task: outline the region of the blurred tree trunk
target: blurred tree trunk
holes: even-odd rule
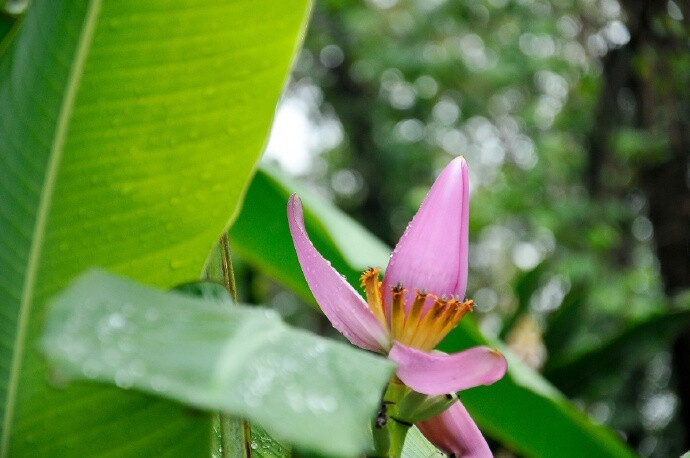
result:
[[[638,11],[636,42],[638,65],[643,65],[633,75],[634,90],[637,102],[638,126],[644,129],[662,128],[668,135],[668,159],[663,163],[640,169],[640,182],[648,200],[650,218],[654,228],[656,246],[666,293],[671,297],[682,290],[690,287],[690,201],[689,174],[690,134],[688,88],[687,68],[672,68],[673,57],[687,49],[687,37],[664,33],[660,29],[659,20],[666,15],[666,2],[636,2],[642,4],[635,9],[629,8],[633,14]],[[685,448],[690,447],[690,348],[690,329],[686,329],[673,344],[673,367],[676,378],[680,400],[680,416],[685,426]],[[690,14],[690,9],[686,2],[684,16],[687,25]]]
[[[597,117],[598,130],[592,136],[587,180],[594,196],[602,192],[602,166],[607,160],[606,155],[608,138],[615,128],[625,123],[618,100],[622,90],[632,91],[636,108],[630,127],[654,133],[663,132],[667,137],[666,154],[661,161],[641,165],[637,171],[637,180],[647,199],[650,219],[654,229],[656,248],[666,293],[671,298],[677,293],[690,287],[690,74],[687,62],[680,62],[678,58],[689,50],[687,31],[690,26],[690,3],[676,2],[683,11],[683,26],[674,33],[671,26],[674,20],[668,17],[666,1],[625,0],[621,3],[625,9],[631,38],[627,45],[611,52],[604,59],[603,85]],[[675,342],[673,350],[673,367],[680,399],[680,416],[687,432],[690,427],[690,329],[686,329]],[[690,433],[685,433],[685,447],[690,449]]]
[[[350,149],[352,167],[362,174],[363,181],[367,187],[365,197],[354,213],[361,223],[370,230],[379,238],[390,244],[394,242],[391,238],[390,221],[390,203],[384,201],[387,194],[384,188],[386,182],[387,168],[385,162],[385,155],[381,154],[374,140],[374,128],[370,114],[363,115],[371,110],[377,95],[377,89],[354,81],[349,71],[352,65],[353,51],[352,37],[345,33],[339,14],[331,14],[327,11],[322,11],[317,4],[313,14],[320,17],[312,21],[314,26],[321,25],[325,28],[325,35],[331,37],[343,51],[343,61],[338,65],[327,70],[329,76],[323,89],[326,90],[325,99],[333,108],[343,126]]]

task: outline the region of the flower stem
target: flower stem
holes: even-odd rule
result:
[[[391,444],[388,452],[388,456],[396,458],[401,456],[405,440],[407,433],[411,426],[410,424],[405,424],[391,418],[388,428],[390,432]]]
[[[384,395],[382,405],[378,415],[374,421],[372,427],[374,439],[376,457],[384,457],[397,458],[401,456],[402,451],[407,433],[412,424],[407,422],[399,417],[400,401],[410,390],[395,379],[390,382]]]
[[[223,457],[232,458],[247,458],[252,456],[251,439],[251,432],[249,423],[241,419],[231,417],[221,414],[220,419],[221,441],[223,453]],[[237,303],[237,296],[236,285],[231,257],[227,232],[224,232],[219,242],[221,255],[221,265],[224,284],[233,301]]]
[[[223,276],[223,281],[225,286],[232,298],[233,302],[237,302],[237,296],[236,285],[231,257],[227,232],[224,233],[220,240],[221,256],[221,264]]]
[[[222,447],[222,456],[228,458],[244,458],[251,457],[252,453],[251,444],[251,432],[249,429],[249,425],[246,421],[220,414],[221,441]]]

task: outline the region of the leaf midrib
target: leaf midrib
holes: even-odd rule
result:
[[[17,390],[26,341],[28,326],[41,250],[50,205],[52,198],[59,166],[82,72],[91,43],[102,4],[102,0],[90,0],[87,6],[85,18],[80,32],[76,50],[66,82],[65,93],[57,118],[55,134],[50,149],[48,166],[46,170],[31,242],[19,310],[19,316],[12,357],[8,386],[0,449],[0,456],[4,457],[8,454],[11,427]]]

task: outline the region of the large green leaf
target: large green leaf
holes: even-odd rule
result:
[[[42,347],[48,359],[59,371],[57,379],[74,378],[107,382],[126,388],[131,387],[204,409],[219,410],[248,419],[261,425],[274,436],[321,453],[339,456],[354,456],[367,450],[371,441],[367,426],[379,408],[381,394],[395,367],[388,359],[352,347],[286,326],[275,312],[265,309],[231,304],[226,292],[221,302],[195,298],[175,292],[163,292],[95,269],[79,277],[75,283],[55,297],[48,315]]]
[[[209,416],[193,414],[174,404],[111,388],[82,385],[63,391],[46,387],[46,370],[35,344],[44,315],[44,301],[89,265],[101,265],[145,283],[168,286],[199,277],[205,256],[237,208],[266,136],[288,67],[304,25],[306,0],[225,1],[209,0],[98,0],[34,1],[0,64],[0,302],[3,317],[0,321],[0,455],[46,456],[199,454],[199,447],[209,447]]]
[[[371,237],[356,223],[272,168],[265,168],[254,178],[246,197],[245,206],[230,232],[234,249],[251,263],[276,278],[308,300],[313,301],[298,265],[284,215],[288,195],[297,189],[304,203],[307,227],[315,245],[333,265],[354,284],[358,283],[359,272],[368,265],[384,267],[390,250]],[[542,377],[511,357],[508,372],[504,379],[494,385],[469,390],[461,394],[463,402],[485,432],[525,456],[553,456],[566,457],[593,456],[608,457],[633,456],[631,452],[611,430],[593,423]],[[500,346],[498,342],[488,342],[478,331],[472,320],[467,318],[444,342],[442,348],[447,351],[455,351],[475,345],[486,344]],[[269,232],[258,231],[259,225],[269,224]]]

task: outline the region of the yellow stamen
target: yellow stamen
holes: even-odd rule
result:
[[[445,312],[434,324],[431,330],[427,334],[426,339],[421,344],[422,347],[432,349],[442,340],[450,329],[457,323],[456,318],[458,318],[461,305],[457,300],[451,299],[446,305]]]
[[[436,338],[430,342],[431,348],[434,348],[451,330],[457,326],[461,319],[465,316],[468,311],[471,312],[474,304],[472,300],[468,300],[461,303],[456,302],[455,309],[451,314],[449,314],[442,327],[436,334]]]
[[[405,316],[404,307],[404,294],[406,291],[400,284],[392,289],[391,326],[392,334],[395,339],[399,339],[403,332]]]
[[[454,298],[445,303],[441,313],[430,326],[430,328],[426,333],[425,337],[420,344],[420,348],[432,350],[441,340],[446,334],[442,334],[442,330],[450,323],[456,313],[459,304]]]
[[[401,343],[405,344],[409,343],[414,333],[418,326],[422,310],[428,294],[425,292],[416,291],[416,297],[405,320],[403,333],[400,339]]]
[[[405,290],[401,283],[392,289],[390,308],[387,314],[379,279],[380,268],[368,268],[360,277],[361,285],[364,289],[369,307],[384,327],[389,330],[391,337],[405,345],[425,351],[431,351],[459,322],[467,312],[473,311],[474,302],[470,300],[460,301],[454,298],[447,300],[445,296],[440,298],[432,294],[417,291],[415,299],[406,314],[405,309]],[[426,313],[422,314],[426,301],[430,296],[435,301]]]
[[[360,276],[361,285],[364,289],[369,307],[380,322],[387,328],[387,322],[385,315],[381,294],[379,278],[379,268],[369,268]]]
[[[422,318],[410,342],[410,346],[423,350],[427,349],[421,346],[426,339],[434,324],[444,313],[446,306],[446,302],[436,298],[432,307]]]

